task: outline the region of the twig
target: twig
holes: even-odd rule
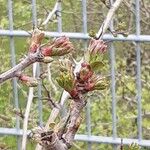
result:
[[[36,61],[35,56],[36,58],[36,54],[32,55],[31,55],[27,57],[17,65],[12,68],[9,70],[0,75],[0,84],[7,80],[11,78],[16,77],[18,72],[21,71]]]
[[[46,92],[48,97],[47,99],[50,103],[51,108],[54,109],[52,108],[56,107],[57,104],[52,100],[50,93],[47,88],[45,84],[44,86],[44,83],[42,79],[42,85]]]
[[[60,100],[60,104],[63,108],[63,106],[65,102],[68,98],[70,96],[68,92],[64,90],[62,93]]]
[[[135,9],[132,7],[131,6],[128,2],[124,0],[125,1],[123,1],[125,5],[127,8],[127,10],[128,8],[130,12],[134,15],[135,15]],[[149,22],[145,21],[142,16],[141,18],[141,22],[142,22],[147,25],[149,25]],[[132,3],[131,2],[131,4],[132,4]]]
[[[96,36],[98,40],[99,39],[102,38],[102,37],[108,28],[109,24],[112,19],[114,14],[115,14],[116,11],[119,7],[122,1],[123,3],[123,0],[122,0],[116,0],[112,6],[109,10],[105,20],[101,26]]]
[[[34,95],[33,94],[34,90],[33,87],[30,87],[29,89],[29,93],[27,103],[26,109],[24,117],[23,126],[23,133],[22,142],[22,146],[21,150],[26,150],[27,135],[28,123],[30,111],[33,98]],[[35,77],[36,76],[37,64],[38,63],[34,63],[33,66],[33,77]]]
[[[69,105],[71,105],[70,108],[70,117],[68,122],[67,129],[64,135],[63,136],[63,137],[68,148],[71,146],[74,139],[74,137],[81,123],[82,118],[81,115],[82,109],[85,107],[86,103],[83,99],[79,99],[76,101],[72,100],[74,101]]]
[[[0,84],[1,84],[7,80],[15,77],[19,77],[22,70],[23,70],[32,64],[36,62],[42,62],[43,60],[43,59],[40,55],[40,51],[37,51],[36,53],[28,55],[27,57],[18,64],[9,70],[1,74],[0,75]]]
[[[52,87],[52,88],[56,94],[57,91],[57,88],[53,82],[51,77],[51,73],[50,64],[51,66],[50,62],[47,66],[48,72],[48,78],[49,82]]]
[[[26,118],[24,118],[23,127],[23,133],[22,142],[22,146],[21,150],[26,150],[26,147],[27,133],[28,122],[30,110],[33,98],[33,87],[30,87],[29,90],[29,96],[28,97],[26,109],[24,117]]]
[[[52,17],[58,10],[59,3],[62,1],[58,0],[57,1],[55,4],[54,8],[53,9],[49,14],[46,19],[42,24],[42,25],[46,25],[49,21],[49,19],[50,21]]]

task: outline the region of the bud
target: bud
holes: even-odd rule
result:
[[[89,44],[88,51],[89,49],[90,54],[97,54],[104,53],[106,50],[107,46],[104,41],[100,40],[92,39],[91,40]]]
[[[98,76],[93,75],[91,79],[87,84],[86,86],[86,90],[90,91],[97,90],[103,90],[107,88],[108,86],[108,80],[106,78],[102,78]]]
[[[96,32],[92,30],[89,31],[89,36],[93,38],[96,38]]]
[[[99,70],[100,69],[104,66],[103,59],[103,55],[106,51],[107,46],[104,41],[100,40],[92,39],[91,40],[89,44],[88,51],[86,55],[86,61],[89,62],[89,66],[90,65],[92,70],[95,71]]]
[[[62,56],[69,53],[73,50],[73,46],[72,44],[67,37],[64,36],[56,39],[51,43],[48,43],[50,44],[44,46],[41,51],[43,52],[41,53],[45,56]]]
[[[70,93],[74,88],[75,84],[75,78],[73,72],[73,68],[72,63],[68,60],[62,60],[64,61],[60,61],[60,72],[59,77],[56,78],[56,80],[60,86],[66,90],[66,91]]]
[[[91,69],[90,65],[87,63],[83,63],[82,62],[81,67],[79,74],[79,78],[83,81],[84,81],[88,80],[91,76],[92,78],[93,72]]]
[[[93,91],[94,89],[94,83],[93,82],[90,82],[86,83],[85,89],[88,91]]]
[[[35,78],[24,75],[22,75],[19,77],[19,81],[20,80],[25,84],[30,87],[36,87],[38,84],[37,78],[36,80]]]
[[[72,98],[73,97],[74,98],[78,96],[78,92],[76,88],[75,88],[69,92]]]
[[[43,32],[37,28],[35,30],[34,28],[32,35],[30,44],[29,51],[31,53],[35,53],[37,49],[41,44],[42,39],[43,41],[44,36],[44,32]]]
[[[41,53],[45,56],[52,56],[52,46],[50,44],[43,46],[41,49]]]
[[[103,90],[107,88],[108,86],[108,81],[102,79],[102,80],[97,81],[94,86],[94,90]]]
[[[59,77],[56,78],[56,80],[61,87],[65,89],[65,90],[69,92],[73,90],[75,82],[74,78],[71,78],[73,77],[69,74],[63,73],[61,73]]]
[[[44,63],[51,63],[53,60],[53,58],[48,56],[45,56],[43,60]]]
[[[117,27],[116,31],[122,31],[127,29],[127,26],[125,22],[119,22]]]

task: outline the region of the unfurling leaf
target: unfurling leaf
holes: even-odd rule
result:
[[[72,64],[69,60],[65,59],[67,60],[60,61],[60,73],[58,77],[57,76],[56,80],[61,87],[65,89],[65,90],[69,92],[73,90],[74,88],[75,82],[75,78],[73,72],[73,68]]]
[[[94,61],[96,62],[91,62],[90,64],[91,68],[93,71],[97,71],[101,70],[104,66],[105,64],[101,61]]]
[[[58,82],[59,86],[61,86],[63,89],[64,85],[64,79],[60,77],[57,77],[56,80]]]
[[[90,54],[101,54],[105,52],[107,47],[107,46],[104,41],[100,40],[92,39],[91,40],[89,44],[88,51],[89,49]]]

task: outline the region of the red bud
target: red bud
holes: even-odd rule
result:
[[[89,91],[93,91],[94,89],[94,83],[92,83],[88,82],[85,87],[86,90]]]
[[[79,92],[75,89],[74,89],[68,93],[72,96],[70,97],[74,97],[73,98],[77,97],[78,93]]]
[[[52,52],[52,48],[47,46],[48,47],[44,47],[41,49],[41,53],[45,56],[51,56]]]
[[[19,81],[20,80],[25,84],[30,87],[34,87],[38,85],[38,83],[36,79],[35,78],[24,75],[22,75],[19,77]]]
[[[91,54],[102,53],[106,51],[107,46],[104,41],[100,40],[92,39],[89,44],[89,48],[88,48]]]

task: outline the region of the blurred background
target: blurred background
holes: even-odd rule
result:
[[[107,75],[111,75],[111,82],[110,86],[107,90],[94,92],[87,95],[87,106],[83,113],[83,122],[78,132],[79,135],[84,135],[86,136],[76,137],[77,141],[75,141],[72,150],[79,150],[83,149],[94,150],[105,150],[120,149],[118,145],[112,145],[121,142],[120,138],[125,138],[129,139],[128,143],[133,143],[132,139],[147,140],[143,143],[142,150],[150,150],[150,125],[150,38],[150,4],[149,0],[125,0],[116,13],[109,30],[103,39],[108,41],[108,50],[105,61],[107,65],[102,68],[102,74]],[[28,52],[30,37],[29,32],[36,26],[40,26],[54,6],[56,1],[54,0],[12,0],[0,0],[0,73],[4,72],[20,61],[20,58],[25,57]],[[72,56],[78,61],[82,58],[87,48],[89,40],[89,34],[98,32],[99,28],[103,22],[107,14],[108,10],[109,2],[101,0],[63,0],[60,6],[57,19],[55,18],[42,28],[48,32],[46,37],[45,42],[54,37],[59,36],[61,32],[65,35],[70,37],[75,46],[75,51]],[[19,131],[22,129],[23,117],[27,101],[28,92],[28,88],[19,82],[9,80],[0,86],[0,149],[9,149],[14,150],[19,149],[21,140]],[[51,110],[46,100],[42,100],[46,93],[42,87],[35,88],[32,108],[29,120],[29,130],[39,125],[42,126],[45,124]],[[41,73],[46,69],[51,71],[52,82],[56,85],[56,90],[52,87],[48,80],[44,81],[46,85],[55,99],[59,100],[61,96],[62,90],[55,81],[58,71],[58,65],[56,60],[49,66],[42,64],[40,66]],[[30,150],[34,149],[35,145],[34,141],[28,141],[27,149]],[[32,74],[32,66],[24,70],[27,74]],[[18,130],[8,130],[16,127]],[[112,142],[112,138],[118,138]],[[125,145],[124,149],[129,149]]]

